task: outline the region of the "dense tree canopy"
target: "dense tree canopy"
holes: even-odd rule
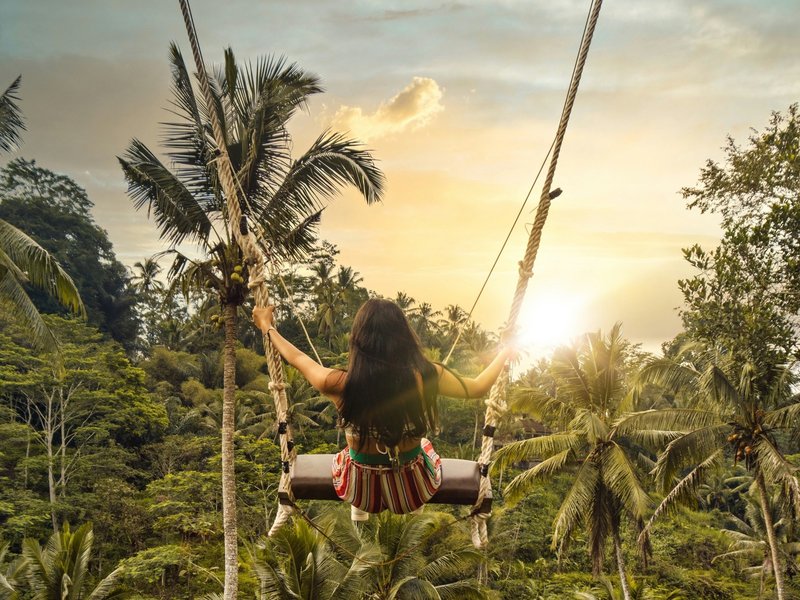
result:
[[[696,245],[683,251],[686,259],[699,270],[698,274],[679,283],[685,300],[682,316],[688,334],[735,355],[740,362],[749,362],[768,372],[771,366],[795,357],[800,346],[797,315],[800,310],[800,134],[800,113],[797,105],[792,105],[785,114],[774,113],[766,130],[753,133],[744,146],[729,138],[726,146],[724,164],[709,161],[702,170],[697,186],[684,188],[683,195],[690,208],[720,215],[723,235],[721,242],[713,251]]]
[[[132,142],[122,161],[135,203],[152,207],[163,238],[201,243],[199,259],[173,249],[172,286],[162,284],[159,256],[139,260],[129,280],[106,235],[92,220],[89,196],[69,178],[17,158],[0,171],[0,218],[22,225],[60,260],[85,294],[90,323],[48,314],[43,320],[62,341],[59,361],[33,344],[27,327],[0,306],[0,598],[113,598],[128,594],[139,600],[221,598],[225,562],[239,578],[239,598],[490,598],[678,600],[800,597],[800,401],[797,384],[800,210],[800,114],[794,105],[741,145],[729,139],[724,163],[708,162],[697,185],[682,191],[690,207],[720,215],[723,236],[716,249],[690,248],[684,254],[699,273],[682,281],[684,330],[656,358],[623,338],[620,327],[583,336],[538,361],[512,382],[513,409],[499,427],[491,546],[480,554],[471,547],[465,509],[437,505],[416,516],[381,515],[362,526],[352,526],[347,505],[320,502],[303,504],[305,515],[269,539],[281,466],[275,418],[261,339],[250,325],[235,327],[239,311],[248,310],[247,268],[222,219],[225,198],[216,182],[213,144],[207,134],[208,107],[196,98],[181,54],[173,47],[171,55],[179,122],[167,125],[170,158],[181,166],[173,171],[141,143]],[[267,247],[293,262],[277,266],[268,282],[283,335],[330,366],[345,367],[353,315],[371,292],[354,266],[338,264],[336,247],[316,239],[314,227],[322,207],[314,193],[326,197],[345,182],[354,183],[369,201],[378,196],[383,182],[370,157],[335,134],[323,135],[300,160],[292,160],[286,120],[319,87],[314,77],[283,61],[238,65],[229,50],[214,83],[230,135],[230,153]],[[470,319],[459,305],[440,307],[398,291],[396,297],[430,358],[445,357],[461,333],[448,365],[466,375],[478,373],[491,356],[498,337]],[[333,406],[291,368],[285,373],[290,418],[300,452],[332,453],[344,444]],[[482,427],[483,401],[439,398],[442,429],[432,439],[442,456],[475,459]],[[17,107],[0,96],[0,151],[13,145],[19,126],[3,129],[3,116]],[[39,308],[59,312],[59,306],[38,295]],[[225,488],[235,496],[234,512],[225,508]]]
[[[96,224],[91,214],[92,203],[85,191],[66,175],[57,174],[30,161],[21,158],[10,161],[0,172],[0,218],[24,230],[44,248],[54,256],[75,282],[85,306],[89,322],[118,341],[128,350],[132,351],[137,333],[137,321],[134,308],[136,299],[125,267],[117,260],[107,233]],[[62,309],[50,296],[32,289],[30,295],[42,312],[60,313]]]

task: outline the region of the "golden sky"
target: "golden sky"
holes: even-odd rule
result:
[[[282,54],[321,77],[326,90],[292,126],[299,153],[326,127],[351,131],[372,148],[389,180],[384,204],[368,208],[350,192],[330,205],[323,220],[321,236],[339,245],[341,262],[359,270],[367,287],[390,297],[401,290],[440,309],[451,303],[470,306],[553,138],[589,0],[355,1],[294,0],[213,2],[196,0],[192,5],[207,61],[219,62],[222,48],[231,44],[240,60],[270,53]],[[767,122],[770,114],[800,100],[800,4],[793,1],[675,0],[670,2],[606,0],[564,145],[555,184],[565,192],[552,206],[529,293],[529,316],[543,345],[622,321],[624,334],[652,351],[679,330],[677,280],[690,274],[680,248],[698,242],[709,247],[717,241],[716,219],[685,210],[678,190],[694,183],[706,158],[718,159],[727,134],[741,140]],[[128,265],[164,248],[151,224],[131,207],[115,157],[134,136],[155,147],[169,98],[168,44],[171,39],[188,48],[177,2],[132,3],[115,0],[73,2],[0,0],[0,84],[23,74],[22,97],[29,130],[18,154],[70,175],[86,187],[95,205],[95,219],[107,229],[119,257]],[[476,318],[491,329],[506,319],[532,213],[526,211],[476,311]],[[528,209],[534,208],[540,192],[537,186]]]

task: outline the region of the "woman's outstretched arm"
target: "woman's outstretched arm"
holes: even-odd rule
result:
[[[516,355],[516,350],[509,346],[501,349],[492,361],[480,374],[473,378],[467,377],[458,377],[448,370],[440,365],[435,365],[439,374],[439,394],[446,396],[460,398],[474,398],[483,396],[489,391],[501,372],[505,363]]]
[[[265,308],[257,307],[253,309],[253,319],[256,325],[269,339],[273,346],[288,363],[299,371],[315,389],[322,393],[332,397],[336,400],[341,393],[344,377],[344,372],[324,367],[296,347],[279,333],[274,324],[274,305]]]

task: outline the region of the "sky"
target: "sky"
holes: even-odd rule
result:
[[[340,247],[339,261],[361,273],[364,285],[387,297],[402,291],[441,310],[450,303],[470,307],[552,141],[590,1],[586,0],[469,0],[450,2],[411,0],[231,0],[224,2],[193,0],[193,13],[207,62],[220,63],[223,49],[231,45],[240,61],[276,53],[320,76],[325,90],[291,126],[297,155],[325,129],[351,132],[372,150],[389,182],[383,204],[368,207],[350,190],[331,202],[322,219],[321,236]],[[706,159],[720,160],[727,135],[740,141],[767,124],[770,114],[800,100],[800,3],[793,0],[627,0],[605,0],[553,184],[565,191],[551,206],[522,317],[533,348],[544,349],[590,329],[607,331],[620,320],[626,337],[653,352],[680,330],[678,280],[692,274],[680,250],[695,243],[711,248],[719,241],[718,219],[686,209],[679,190],[695,184]],[[127,266],[165,248],[145,214],[135,212],[116,159],[134,136],[156,149],[170,98],[167,48],[175,40],[189,57],[188,44],[177,2],[102,0],[0,0],[0,88],[22,73],[21,104],[29,128],[16,155],[36,159],[41,166],[70,175],[89,191],[96,221],[107,230],[118,256]],[[473,316],[492,330],[506,321],[534,209],[541,191],[539,182]]]

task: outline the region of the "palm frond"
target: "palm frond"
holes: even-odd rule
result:
[[[237,78],[240,82],[235,89],[232,102],[235,118],[239,131],[236,148],[230,148],[237,157],[237,173],[243,188],[250,196],[266,198],[275,193],[274,183],[276,171],[285,172],[290,166],[290,145],[286,124],[298,108],[304,107],[309,96],[322,91],[317,76],[303,71],[297,64],[287,64],[284,58],[265,57],[258,60],[255,64],[249,63],[243,69],[236,69]],[[230,94],[233,68],[226,52],[226,63],[225,92]]]
[[[670,442],[659,456],[652,474],[660,488],[664,489],[669,486],[676,473],[681,469],[689,465],[701,462],[724,446],[726,433],[730,430],[729,424],[716,424],[711,426],[697,429],[684,434]]]
[[[786,459],[781,452],[767,436],[761,434],[754,443],[753,448],[755,454],[757,467],[764,475],[767,481],[780,486],[783,490],[795,515],[800,516],[800,481],[798,481],[798,473],[800,469]]]
[[[734,384],[721,367],[716,364],[711,364],[703,373],[699,381],[701,390],[704,396],[712,400],[714,405],[726,408],[737,406],[742,391]],[[744,381],[740,382],[740,386],[751,378],[741,377]],[[747,371],[747,365],[743,368],[742,375],[744,376]]]
[[[377,167],[369,152],[361,147],[358,143],[339,134],[326,132],[319,137],[305,154],[293,162],[281,185],[270,199],[259,216],[259,221],[263,221],[280,207],[285,207],[297,214],[306,214],[319,208],[319,201],[330,198],[345,185],[354,185],[369,204],[379,201],[382,197],[385,180],[383,173]]]
[[[19,144],[20,138],[20,132],[25,130],[25,126],[21,111],[17,103],[19,100],[18,92],[21,82],[21,76],[18,76],[6,90],[0,96],[0,151],[6,152],[10,151]]]
[[[169,58],[172,75],[173,112],[179,120],[164,123],[165,131],[163,145],[174,166],[176,175],[192,195],[204,198],[208,207],[220,211],[224,209],[214,161],[216,157],[209,124],[203,121],[191,81],[190,75],[180,51],[176,44],[170,43]]]
[[[450,583],[436,585],[435,590],[441,600],[484,600],[488,597],[482,585],[476,580],[469,579],[465,579]]]
[[[787,406],[768,412],[765,416],[763,422],[770,427],[779,428],[783,428],[800,429],[800,401],[797,401],[797,396],[794,396],[795,402]]]
[[[120,567],[111,572],[99,582],[88,597],[87,600],[107,600],[111,598],[120,598],[126,595],[121,589],[117,589],[120,585],[120,579],[123,574],[123,569]]]
[[[691,363],[678,363],[671,359],[665,358],[657,358],[648,362],[639,372],[636,377],[636,385],[641,386],[646,383],[652,383],[673,391],[685,388],[695,388],[701,375]]]
[[[54,582],[50,578],[50,568],[51,557],[45,553],[39,543],[35,540],[29,539],[24,539],[22,545],[22,553],[28,564],[28,576],[33,593],[42,593],[51,588]]]
[[[426,564],[419,572],[419,577],[434,583],[462,573],[471,569],[476,564],[482,560],[483,556],[479,551],[471,548],[461,549],[463,550],[452,551],[438,556]]]
[[[687,432],[721,423],[726,420],[723,416],[709,410],[689,408],[670,408],[638,412],[627,415],[618,420],[615,425],[616,436],[626,436],[635,431],[652,430],[680,432]]]
[[[581,361],[576,347],[562,347],[554,350],[551,369],[558,382],[560,392],[567,397],[575,404],[583,408],[591,409],[593,401],[591,384],[581,365]]]
[[[641,469],[647,473],[649,473],[655,468],[656,464],[654,460],[644,454],[640,452],[636,457],[636,461],[638,465]]]
[[[409,600],[431,600],[437,598],[438,595],[432,583],[411,575],[402,578],[391,588],[386,596],[388,598],[406,598]]]
[[[335,586],[328,600],[349,600],[353,598],[362,597],[365,585],[365,578],[366,574],[372,567],[369,563],[380,561],[382,556],[379,549],[373,544],[365,543],[357,550],[356,555],[345,575],[338,580],[334,582]]]
[[[661,502],[647,522],[639,536],[640,544],[649,534],[654,523],[661,515],[673,512],[680,506],[690,503],[696,499],[697,491],[707,473],[720,467],[723,456],[723,450],[719,449],[704,461],[698,465],[679,481]]]
[[[663,448],[672,441],[683,435],[681,431],[669,431],[644,429],[625,432],[624,436],[635,443],[652,450],[659,450]]]
[[[51,351],[58,350],[58,341],[23,288],[13,276],[10,271],[0,272],[0,298],[11,317],[21,323],[30,334],[31,340],[42,349]]]
[[[585,460],[576,473],[572,485],[561,505],[554,521],[553,542],[554,547],[558,546],[561,540],[567,538],[580,522],[590,514],[595,497],[595,493],[600,477],[598,467],[591,461]]]
[[[623,449],[617,443],[613,442],[605,446],[601,455],[602,474],[606,487],[615,495],[622,505],[637,519],[642,518],[651,504],[651,500],[644,489],[634,468]]]
[[[161,238],[176,246],[186,240],[201,244],[206,243],[213,228],[207,212],[211,203],[208,198],[200,199],[193,195],[179,179],[165,167],[157,157],[139,140],[133,139],[124,156],[118,158],[128,184],[128,193],[131,197],[137,210],[147,206],[148,216],[153,213]]]
[[[610,430],[598,413],[592,410],[584,409],[577,411],[576,415],[570,423],[569,428],[574,431],[579,431],[584,434],[590,445],[593,445],[608,440],[610,434]]]
[[[295,261],[312,251],[318,238],[318,227],[324,209],[320,209],[296,224],[292,221],[282,221],[278,219],[273,220],[269,233],[262,231],[259,239],[268,255],[273,256],[278,260]]]
[[[522,498],[531,488],[535,482],[540,479],[545,479],[563,470],[570,462],[574,457],[573,450],[567,449],[544,460],[533,467],[526,470],[512,479],[504,490],[506,501],[512,504]]]
[[[547,417],[553,415],[561,416],[566,415],[572,416],[576,407],[564,401],[561,398],[552,396],[549,392],[540,388],[523,387],[513,388],[509,395],[509,405],[511,410],[516,414],[522,413],[527,414],[538,420],[542,421]]]
[[[52,255],[26,234],[6,221],[0,219],[0,266],[6,262],[6,257],[20,270],[24,272],[26,280],[32,285],[45,291],[66,308],[74,313],[85,317],[85,309],[77,289],[72,279],[61,267]]]
[[[519,462],[535,459],[543,460],[567,450],[576,450],[582,443],[582,438],[575,433],[560,433],[512,442],[497,450],[494,456],[495,465],[499,467],[506,467]]]

